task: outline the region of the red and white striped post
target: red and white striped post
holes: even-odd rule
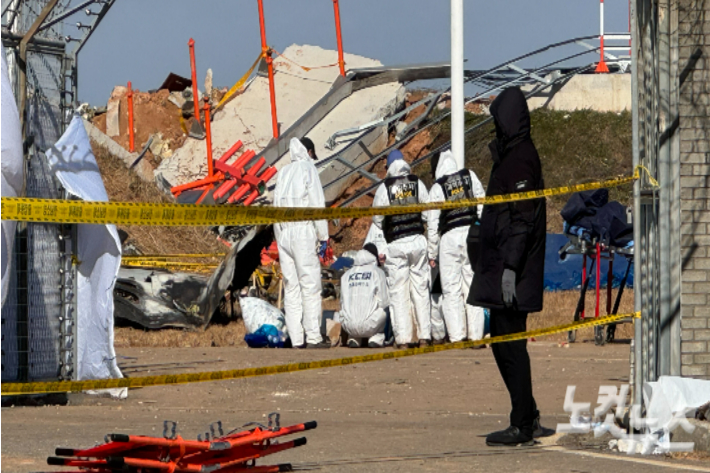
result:
[[[604,58],[604,0],[600,0],[600,56],[600,60],[595,70],[596,73],[608,73],[609,71]]]

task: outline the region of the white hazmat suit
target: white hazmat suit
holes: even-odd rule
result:
[[[430,315],[431,311],[430,290],[430,274],[429,259],[435,259],[435,255],[428,250],[426,238],[423,233],[400,237],[387,243],[387,256],[384,266],[390,300],[390,314],[396,343],[400,345],[412,342],[412,311],[417,322],[417,335],[419,340],[431,340]],[[378,187],[373,202],[373,207],[385,207],[391,205],[390,192],[387,183],[390,178],[406,178],[410,176],[411,168],[404,160],[396,160],[388,168],[386,181]],[[414,179],[409,183],[411,191],[417,194],[416,200],[420,203],[429,203],[429,196],[425,185],[419,179]],[[373,223],[387,235],[387,222],[383,216],[373,216]],[[429,218],[429,212],[422,212],[422,220],[425,224]]]
[[[377,266],[377,258],[367,250],[359,250],[354,259],[354,266],[341,277],[341,309],[339,315],[342,328],[351,338],[360,339],[365,338],[369,339],[369,344],[384,346],[385,339],[386,309],[389,305],[389,301],[385,273]]]
[[[452,343],[466,339],[474,340],[483,339],[484,323],[484,309],[465,304],[474,274],[468,257],[466,240],[470,224],[461,225],[465,218],[453,214],[445,215],[443,211],[433,210],[428,225],[428,236],[430,245],[438,249],[442,294],[442,310],[447,332]],[[441,153],[435,173],[436,181],[430,191],[430,202],[442,202],[448,200],[456,200],[458,195],[468,193],[470,197],[485,197],[485,190],[474,172],[460,169],[450,151]],[[482,211],[482,204],[474,211],[479,219]],[[440,237],[440,226],[444,232]]]
[[[294,347],[305,344],[317,344],[323,341],[320,329],[322,316],[321,295],[321,269],[317,251],[319,241],[328,241],[328,226],[326,220],[311,222],[290,222],[274,224],[274,230],[279,252],[279,257],[284,283],[284,301],[285,317],[289,335]],[[272,204],[277,207],[304,207],[325,208],[325,199],[318,172],[302,143],[296,137],[290,141],[290,156],[291,162],[279,171]]]

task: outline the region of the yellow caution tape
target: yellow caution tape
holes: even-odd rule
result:
[[[2,383],[1,395],[16,395],[61,392],[79,392],[87,390],[118,388],[133,388],[236,379],[302,371],[385,360],[450,350],[470,348],[482,345],[514,341],[618,322],[628,318],[641,318],[641,313],[635,313],[614,315],[581,321],[557,326],[473,341],[467,341],[427,347],[393,351],[334,359],[242,369],[195,373],[174,374],[129,378],[75,381],[12,383]]]
[[[196,258],[217,258],[226,256],[226,253],[216,253],[212,254],[156,254],[134,255],[122,256],[122,261],[145,260],[166,261],[170,259],[183,258],[189,259]]]
[[[265,225],[283,222],[306,221],[369,217],[377,215],[394,215],[427,211],[516,202],[596,189],[615,187],[631,183],[640,178],[640,170],[645,168],[637,167],[633,176],[614,178],[598,182],[464,200],[417,204],[405,206],[364,207],[297,208],[262,206],[207,206],[188,204],[171,204],[115,202],[91,202],[64,200],[2,197],[2,219],[37,222],[163,226],[216,226]],[[649,176],[652,183],[658,184]]]
[[[195,263],[187,262],[174,262],[166,261],[144,260],[130,260],[128,261],[122,261],[122,266],[126,267],[149,268],[162,268],[172,270],[180,270],[205,271],[214,269],[218,267],[218,264]]]
[[[244,85],[264,55],[263,53],[260,53],[256,60],[249,69],[230,89],[224,96],[217,105],[214,109],[214,112],[218,110]]]

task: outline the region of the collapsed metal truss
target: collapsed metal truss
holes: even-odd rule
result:
[[[492,94],[507,87],[528,87],[527,97],[531,97],[553,87],[562,85],[578,74],[592,71],[597,62],[587,63],[579,67],[563,66],[581,58],[588,57],[590,53],[598,52],[598,47],[563,56],[544,65],[531,69],[522,68],[520,62],[558,48],[597,38],[599,36],[586,36],[552,44],[515,58],[484,71],[466,71],[466,82],[479,87],[481,91],[467,101],[469,103]],[[398,132],[395,142],[376,155],[371,155],[369,160],[353,167],[323,185],[324,190],[334,186],[340,181],[351,177],[357,173],[361,174],[393,150],[401,147],[419,133],[440,123],[451,115],[448,110],[434,116],[430,114],[440,95],[438,95],[423,114],[417,120],[417,128],[410,126],[405,129],[408,133]],[[367,177],[373,183],[337,205],[347,206],[374,190],[382,180],[374,179],[370,173]],[[351,146],[360,145],[360,141],[364,138],[369,130],[357,137],[345,148],[333,155],[318,162],[317,167],[323,167],[335,160]],[[628,59],[604,53],[608,64],[613,69],[622,72]],[[450,147],[450,142],[446,142],[434,150],[411,163],[414,166],[422,163]],[[490,122],[493,118],[489,117],[464,131],[468,134]],[[613,35],[618,39],[628,41],[630,35]]]

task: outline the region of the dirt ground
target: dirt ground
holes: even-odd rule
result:
[[[161,133],[169,148],[174,151],[182,146],[187,136],[180,123],[181,111],[177,106],[168,101],[170,92],[164,89],[153,93],[134,91],[134,128],[135,132],[134,141],[135,151],[140,152],[152,134]],[[125,149],[129,150],[128,117],[127,95],[123,95],[120,99],[119,114],[119,135],[113,139]],[[106,133],[106,114],[96,116],[92,123],[103,132]],[[156,167],[160,160],[148,151],[148,158],[153,160],[152,164]]]
[[[206,430],[209,423],[220,419],[229,430],[251,421],[263,421],[267,413],[279,411],[283,426],[316,419],[319,428],[306,433],[308,445],[264,460],[259,464],[290,462],[298,469],[317,469],[330,472],[381,471],[427,472],[431,471],[576,472],[644,471],[648,473],[682,471],[710,471],[709,461],[681,460],[659,457],[628,457],[597,448],[580,448],[556,446],[557,436],[530,448],[499,449],[486,447],[483,434],[508,426],[509,400],[489,349],[452,351],[387,361],[248,379],[132,390],[124,401],[73,395],[67,405],[2,408],[2,471],[22,473],[49,470],[44,461],[57,447],[87,447],[101,441],[106,433],[161,435],[163,419],[178,421],[180,435],[192,438]],[[544,424],[552,428],[569,420],[562,407],[567,385],[577,385],[577,400],[594,402],[600,385],[627,383],[629,350],[628,340],[601,347],[582,341],[565,350],[547,342],[530,343],[535,393]],[[242,347],[223,348],[177,349],[118,348],[119,363],[130,376],[229,369],[335,357],[372,352],[366,349],[300,350],[253,350]]]
[[[245,327],[240,318],[227,324],[212,324],[205,330],[194,330],[172,329],[150,330],[133,327],[115,327],[115,346],[122,348],[136,347],[175,348],[200,347],[221,347],[244,346]],[[563,291],[565,292],[545,293],[545,307],[543,312],[529,315],[528,329],[533,330],[572,322],[579,293],[572,291]],[[620,305],[620,313],[633,313],[633,291],[627,289]],[[633,327],[630,323],[617,326],[616,337],[620,339],[630,339],[633,335]],[[540,341],[562,343],[567,341],[567,332],[542,337]],[[586,298],[587,316],[594,317],[594,294],[590,291]],[[340,301],[336,300],[323,300],[323,310],[340,310]],[[584,328],[577,333],[579,339],[593,339],[593,328]],[[602,315],[606,314],[602,306]],[[616,290],[612,293],[616,297]]]

